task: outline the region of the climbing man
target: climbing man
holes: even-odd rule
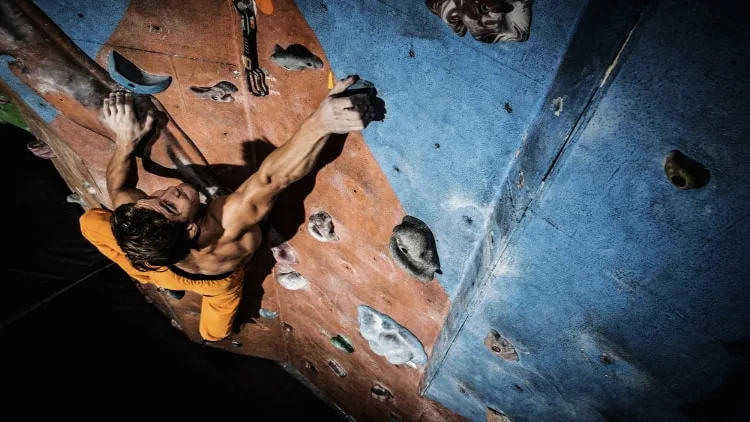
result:
[[[259,224],[270,211],[277,197],[286,187],[305,176],[313,169],[326,142],[332,134],[342,134],[363,129],[372,121],[383,120],[385,111],[369,95],[358,93],[347,95],[346,89],[357,81],[359,77],[353,76],[339,81],[289,140],[267,156],[258,169],[234,192],[217,198],[204,205],[200,203],[198,191],[190,184],[182,183],[147,195],[136,187],[138,178],[134,151],[139,142],[153,128],[156,118],[151,112],[141,121],[136,117],[132,96],[126,92],[112,92],[103,102],[103,118],[115,135],[115,151],[106,170],[107,187],[114,211],[97,208],[86,211],[80,219],[82,234],[103,253],[139,282],[152,283],[165,289],[193,291],[203,296],[202,301],[199,331],[203,341],[218,341],[229,336],[240,303],[246,267],[262,240]]]

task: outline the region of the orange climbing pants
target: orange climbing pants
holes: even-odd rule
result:
[[[127,257],[118,246],[111,229],[110,222],[111,212],[103,209],[92,209],[85,212],[80,219],[80,225],[83,236],[91,242],[99,251],[117,264],[131,277],[142,283],[151,283],[170,290],[182,290],[195,292],[203,296],[202,300],[199,330],[201,336],[204,340],[213,341],[221,340],[231,334],[232,324],[237,312],[242,294],[245,271],[243,267],[222,278],[215,280],[208,276],[198,279],[187,273],[180,273],[170,270],[141,272],[133,267]]]

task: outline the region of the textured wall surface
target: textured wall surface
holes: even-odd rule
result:
[[[325,94],[330,71],[337,77],[355,73],[375,84],[387,107],[386,120],[332,144],[324,153],[324,165],[281,198],[271,220],[300,258],[292,268],[309,282],[295,291],[278,283],[270,251],[259,252],[237,343],[216,345],[235,352],[287,361],[348,416],[360,420],[486,420],[488,408],[518,421],[675,420],[706,417],[707,396],[727,391],[733,376],[747,369],[748,304],[748,177],[741,167],[748,159],[747,127],[748,47],[740,38],[749,28],[728,2],[567,1],[534,3],[529,41],[488,45],[456,34],[420,1],[258,1],[258,54],[272,93],[266,98],[251,97],[241,73],[238,17],[230,1],[176,1],[35,1],[90,59],[105,67],[112,48],[151,73],[173,76],[171,87],[156,96],[204,155],[219,178],[231,187],[248,176],[269,151],[285,142]],[[99,189],[87,199],[107,205],[104,174],[112,143],[54,109],[55,102],[20,82],[2,65],[0,76],[38,115],[36,126],[65,160],[56,163],[74,191],[87,179]],[[389,255],[390,234],[407,214],[426,222],[434,234],[442,270],[427,284],[408,275]],[[664,176],[663,157],[675,148],[708,167],[712,179],[701,189],[679,190]],[[197,340],[198,298],[190,294],[179,302],[146,285],[142,290],[191,339]],[[300,42],[323,60],[322,70],[288,71],[269,61],[275,44],[284,46]],[[224,79],[239,86],[234,102],[222,103],[198,98],[189,87],[211,86]],[[321,211],[330,213],[339,240],[323,243],[307,232],[307,218]],[[174,181],[169,177],[148,174],[140,186],[149,191]]]
[[[675,420],[719,420],[732,411],[737,377],[747,370],[746,353],[750,307],[748,296],[748,176],[736,167],[748,159],[747,122],[748,105],[742,96],[748,90],[748,49],[741,39],[749,27],[732,5],[712,3],[710,19],[703,14],[709,3],[662,2],[646,8],[622,54],[610,87],[595,98],[577,133],[566,146],[505,252],[499,256],[493,280],[484,290],[428,390],[427,394],[473,420],[483,420],[486,406],[504,412],[515,421]],[[706,187],[693,190],[677,190],[664,175],[664,155],[676,148],[707,166],[712,178]],[[519,361],[502,360],[491,353],[482,342],[492,328],[514,344]],[[705,399],[715,394],[726,401],[720,406]]]

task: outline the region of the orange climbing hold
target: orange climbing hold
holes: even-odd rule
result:
[[[259,10],[263,13],[267,15],[271,15],[273,13],[274,9],[273,5],[272,0],[257,0],[256,4]]]
[[[329,71],[328,80],[328,88],[329,90],[333,89],[334,85],[334,76],[332,72],[333,71]]]

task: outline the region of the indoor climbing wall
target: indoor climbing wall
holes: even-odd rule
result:
[[[727,387],[730,373],[742,367],[748,333],[746,217],[750,211],[746,175],[733,169],[747,160],[745,91],[750,55],[735,35],[748,31],[739,12],[718,2],[663,3],[640,1],[587,2],[473,1],[258,0],[237,6],[231,1],[70,0],[0,1],[3,63],[0,78],[20,101],[33,129],[56,153],[55,164],[85,207],[109,204],[103,175],[113,146],[98,120],[98,103],[107,90],[122,87],[154,97],[170,116],[169,136],[148,146],[140,165],[147,171],[140,184],[148,192],[175,181],[175,168],[192,176],[206,197],[241,183],[273,149],[285,142],[328,92],[332,80],[356,73],[372,84],[387,108],[386,120],[328,144],[315,171],[282,195],[270,219],[269,243],[255,258],[238,320],[238,335],[212,346],[238,353],[286,361],[349,420],[477,421],[602,420],[678,420],[698,416],[699,399]],[[189,293],[181,300],[148,285],[142,292],[193,341],[198,341],[199,297]]]

